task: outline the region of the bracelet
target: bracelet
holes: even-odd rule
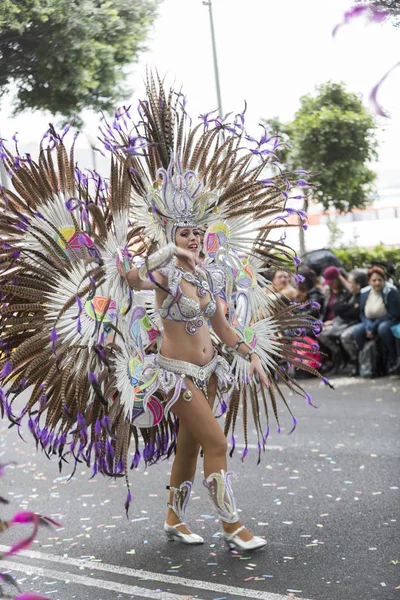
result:
[[[156,252],[147,257],[143,265],[139,267],[138,272],[140,279],[147,281],[148,279],[148,274],[152,272],[169,264],[176,252],[176,245],[171,242]]]
[[[241,356],[241,357],[246,359],[248,358],[250,359],[253,354],[257,354],[256,349],[251,347],[243,338],[239,338],[234,347],[227,347],[231,350],[235,352]],[[238,351],[238,349],[241,344],[243,344],[249,348],[249,352],[245,355],[244,355]]]

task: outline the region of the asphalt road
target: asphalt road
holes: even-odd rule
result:
[[[90,480],[89,469],[80,467],[69,482],[67,471],[59,474],[57,461],[51,462],[42,454],[36,454],[35,446],[27,432],[25,444],[5,422],[0,423],[1,444],[0,463],[15,460],[17,464],[9,466],[0,481],[0,494],[10,499],[10,505],[1,505],[1,518],[6,519],[17,509],[34,511],[56,519],[62,527],[42,528],[30,551],[6,559],[1,567],[18,578],[22,590],[39,592],[52,600],[103,600],[136,598],[226,600],[241,598],[331,600],[395,600],[400,598],[399,489],[400,472],[399,445],[400,379],[357,380],[338,377],[335,392],[312,380],[305,384],[319,409],[310,408],[301,398],[290,397],[290,404],[299,421],[296,431],[291,435],[273,433],[260,466],[256,466],[256,450],[250,451],[243,464],[240,459],[240,449],[229,465],[238,477],[235,489],[243,520],[254,533],[265,536],[268,541],[266,549],[250,554],[229,551],[220,538],[218,523],[213,516],[202,485],[201,462],[188,515],[190,525],[205,538],[204,546],[190,547],[166,541],[162,533],[170,462],[130,473],[134,496],[128,521],[124,512],[125,489],[122,481],[115,482],[101,477]],[[29,531],[19,526],[1,536],[2,552],[15,538],[15,534]]]

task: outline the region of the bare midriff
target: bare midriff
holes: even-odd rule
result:
[[[162,319],[164,334],[162,343],[160,353],[167,358],[183,361],[202,366],[211,361],[214,355],[214,350],[207,321],[202,317],[203,325],[196,329],[196,333],[192,335],[186,332],[186,322],[182,321],[174,321],[167,319]],[[190,297],[199,301],[202,308],[209,302],[210,298],[208,293],[205,298],[199,298],[196,293],[196,288],[192,285],[186,282],[182,282],[181,288],[185,296]],[[166,295],[158,290],[156,292],[157,306],[160,306]]]

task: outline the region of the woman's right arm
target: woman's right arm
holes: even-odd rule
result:
[[[183,264],[187,264],[188,268],[194,270],[196,264],[193,256],[191,252],[187,250],[179,248],[171,242],[159,250],[153,253],[147,257],[141,266],[132,268],[126,272],[123,272],[122,260],[119,263],[119,272],[125,277],[128,284],[131,288],[138,290],[153,290],[165,283],[162,275],[158,271],[162,268],[168,266],[171,262],[174,256],[180,259]]]
[[[176,246],[170,243],[148,256],[140,266],[134,266],[128,270],[126,267],[126,261],[120,254],[117,263],[119,272],[126,280],[129,286],[136,290],[153,290],[162,283],[162,276],[157,271],[163,267],[167,266],[171,261],[176,252]]]

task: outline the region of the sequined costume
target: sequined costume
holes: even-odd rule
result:
[[[303,173],[283,173],[278,164],[279,139],[274,136],[257,139],[246,134],[243,113],[224,119],[208,114],[194,125],[187,114],[183,95],[150,77],[145,100],[139,102],[139,121],[133,122],[127,109],[118,110],[112,122],[104,121],[99,136],[111,156],[110,179],[76,168],[72,146],[67,152],[64,137],[51,128],[41,143],[38,162],[2,147],[1,157],[12,180],[13,189],[0,188],[0,256],[1,410],[16,427],[25,420],[37,442],[49,456],[57,454],[60,460],[84,461],[96,473],[122,477],[143,458],[149,464],[175,452],[177,421],[169,409],[181,393],[190,401],[185,384],[187,376],[205,393],[210,374],[215,371],[219,384],[218,394],[225,432],[235,446],[235,424],[241,408],[246,456],[248,419],[251,413],[261,455],[269,434],[270,410],[278,421],[277,396],[287,405],[293,426],[297,423],[283,397],[283,386],[311,401],[310,397],[291,376],[290,366],[314,372],[303,360],[292,341],[302,341],[305,330],[319,325],[265,290],[270,285],[261,274],[270,264],[289,270],[295,278],[298,259],[282,239],[271,239],[271,230],[284,231],[287,216],[286,203],[291,191],[312,186]],[[216,296],[223,305],[226,319],[252,352],[257,352],[271,385],[259,391],[257,382],[249,377],[250,361],[226,347],[212,334],[215,354],[210,363],[202,367],[164,357],[156,351],[162,335],[162,320],[183,321],[188,335],[207,325],[214,312]],[[204,262],[194,275],[182,272],[173,261],[173,244],[177,227],[199,227],[204,234]],[[136,264],[142,279],[152,283],[155,266],[168,280],[167,298],[157,312],[153,292],[131,290],[122,274]],[[182,278],[193,281],[199,300],[186,297],[180,289]],[[15,414],[12,402],[29,387],[29,398],[21,413]],[[199,302],[210,295],[205,309]]]
[[[196,332],[198,327],[201,327],[209,318],[213,316],[216,310],[216,303],[214,297],[216,292],[212,282],[212,278],[206,269],[198,269],[195,275],[184,271],[173,265],[168,269],[163,268],[160,272],[168,278],[168,289],[170,296],[166,298],[161,308],[157,310],[161,318],[186,323],[185,331],[193,336]],[[199,297],[205,297],[208,292],[210,299],[205,309],[201,310],[200,303],[195,299],[184,296],[180,288],[180,282],[182,278],[191,283],[197,287],[197,293]]]

